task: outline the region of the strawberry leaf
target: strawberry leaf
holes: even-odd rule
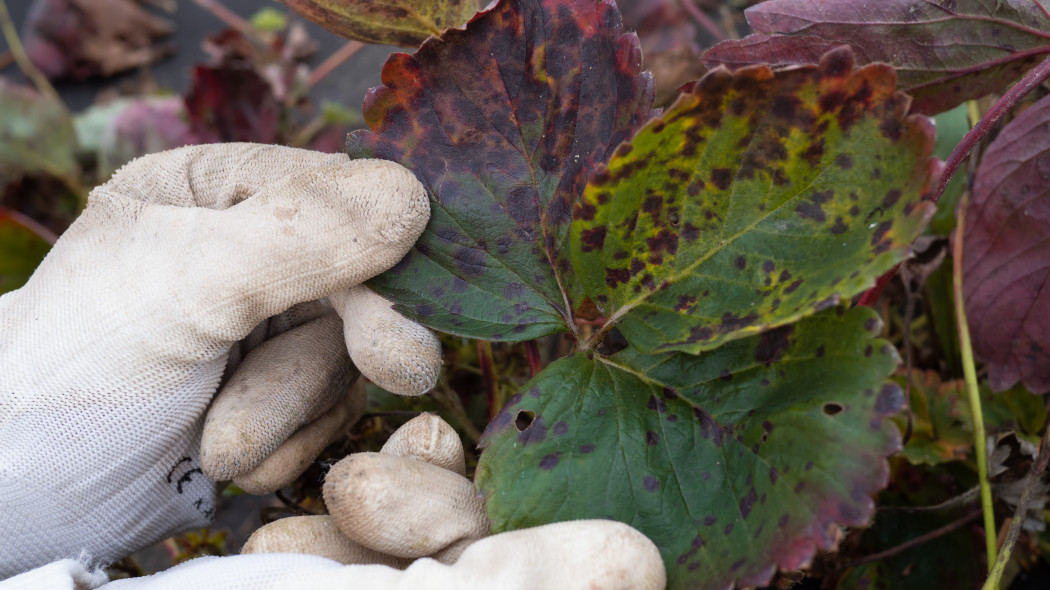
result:
[[[485,5],[484,0],[397,0],[380,2],[369,0],[281,0],[291,9],[306,18],[345,38],[358,40],[363,42],[415,47],[431,36],[437,36],[450,27],[461,27]]]
[[[929,114],[945,111],[969,99],[1001,91],[1050,52],[1050,10],[1044,2],[989,0],[953,0],[946,2],[891,0],[859,4],[854,0],[770,0],[745,11],[749,23],[758,33],[739,40],[724,41],[702,56],[708,68],[719,64],[735,67],[759,63],[778,65],[814,63],[825,51],[843,43],[853,47],[860,63],[886,62],[895,68],[900,78],[900,89],[914,96],[913,111]]]
[[[352,133],[347,142],[351,157],[376,157],[396,161],[413,170],[431,195],[432,216],[425,233],[401,263],[369,284],[396,303],[398,311],[428,326],[449,333],[492,340],[525,340],[567,329],[578,291],[565,248],[571,211],[591,171],[648,116],[653,90],[651,75],[640,73],[640,53],[635,35],[621,35],[621,18],[612,0],[506,0],[471,21],[465,30],[450,30],[440,39],[431,39],[413,54],[393,54],[383,69],[384,86],[370,90],[363,112],[370,129]]]
[[[609,358],[580,353],[553,363],[514,396],[486,430],[476,481],[487,494],[488,511],[497,531],[581,518],[612,518],[634,526],[658,544],[667,568],[670,588],[716,589],[767,584],[776,568],[795,569],[809,562],[816,548],[830,549],[835,544],[834,525],[861,526],[868,522],[875,506],[870,496],[885,485],[888,475],[886,458],[900,447],[897,426],[884,419],[903,407],[901,388],[885,379],[898,364],[896,353],[888,343],[873,338],[881,324],[872,310],[837,308],[762,335],[737,340],[701,357],[680,353],[643,355],[629,349]]]
[[[972,205],[967,216],[964,240],[964,298],[973,341],[975,357],[988,364],[990,385],[994,391],[1005,391],[1020,380],[1032,393],[1050,393],[1050,266],[1050,188],[1046,181],[1050,172],[1050,161],[1046,148],[1050,140],[1050,97],[1045,97],[1022,113],[1004,128],[988,148],[975,175]]]
[[[575,210],[572,234],[573,263],[587,294],[630,343],[643,351],[680,350],[695,353],[805,317],[867,289],[879,275],[901,260],[933,210],[920,201],[931,176],[932,129],[925,117],[907,116],[908,97],[895,92],[893,70],[879,64],[855,70],[848,47],[827,53],[819,65],[774,72],[765,66],[742,69],[734,75],[723,69],[708,74],[659,117],[655,117],[594,174]]]

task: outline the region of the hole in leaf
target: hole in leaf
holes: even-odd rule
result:
[[[843,406],[837,403],[831,402],[824,404],[822,409],[823,413],[828,416],[833,416],[843,411]]]
[[[515,419],[515,426],[519,432],[523,431],[529,427],[535,419],[535,412],[526,410],[523,410],[518,412]]]

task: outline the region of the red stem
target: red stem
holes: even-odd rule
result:
[[[310,73],[307,83],[307,87],[311,88],[345,61],[365,47],[364,43],[357,41],[350,41],[323,61],[319,66]]]
[[[534,340],[525,342],[525,345],[528,363],[530,371],[530,377],[534,377],[541,371],[541,360],[537,342]]]
[[[211,14],[228,26],[246,35],[253,36],[256,32],[255,28],[249,22],[227,8],[216,0],[194,0],[195,3],[212,13]]]
[[[693,0],[680,0],[683,7],[695,21],[718,41],[723,41],[727,39],[725,32],[705,13],[696,6]]]
[[[482,385],[486,398],[490,419],[494,418],[496,414],[500,409],[497,399],[496,384],[494,375],[493,358],[491,343],[487,341],[477,340],[476,342],[479,366],[481,373]]]
[[[947,159],[937,187],[929,200],[934,203],[938,202],[949,182],[960,167],[964,160],[976,146],[1021,99],[1050,76],[1050,57],[1047,57],[1029,72],[1016,84],[1007,91],[984,115],[978,123],[966,134]],[[857,305],[872,306],[877,301],[897,272],[899,265],[877,279],[875,286],[863,294]]]

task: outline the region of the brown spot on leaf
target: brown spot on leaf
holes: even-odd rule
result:
[[[674,308],[673,307],[674,311],[679,312],[685,311],[697,302],[697,297],[693,295],[679,295],[677,302]]]
[[[741,499],[739,508],[742,517],[746,519],[749,515],[754,504],[758,498],[757,490],[752,486],[746,495]]]
[[[892,207],[900,198],[902,194],[900,190],[894,189],[887,192],[883,200],[883,207],[888,208]]]
[[[797,205],[794,210],[800,218],[809,219],[822,223],[826,221],[826,216],[822,207],[818,204],[810,202],[805,202]]]
[[[599,226],[589,229],[583,230],[581,234],[581,250],[586,253],[601,249],[604,245],[604,241],[606,236],[606,226]]]
[[[768,366],[773,363],[779,361],[784,352],[790,346],[790,337],[793,331],[793,326],[789,325],[765,332],[761,335],[759,344],[756,348],[755,355],[756,360]]]
[[[629,282],[631,275],[627,269],[620,269],[606,268],[606,283],[609,288],[614,289],[620,284]]]
[[[713,336],[714,332],[710,327],[702,326],[695,326],[690,330],[690,334],[688,338],[688,342],[692,343],[709,340]]]
[[[731,184],[732,180],[732,171],[727,168],[717,168],[712,171],[712,176],[711,181],[719,190],[727,190]]]

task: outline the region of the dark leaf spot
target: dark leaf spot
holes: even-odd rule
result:
[[[540,462],[539,467],[540,469],[548,471],[554,468],[560,461],[559,457],[555,454],[546,455]]]
[[[712,182],[719,190],[725,190],[729,188],[732,180],[732,171],[727,168],[717,168],[712,171]]]
[[[651,475],[646,475],[643,479],[643,485],[646,490],[650,492],[656,491],[658,486],[658,482],[657,478]]]
[[[755,356],[756,360],[768,366],[773,363],[779,361],[783,353],[788,347],[790,343],[790,337],[793,331],[793,326],[789,325],[762,333],[760,341],[756,349]]]

